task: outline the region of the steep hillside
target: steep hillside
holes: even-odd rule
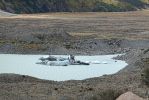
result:
[[[31,13],[48,12],[63,12],[61,11],[70,12],[76,12],[93,11],[127,11],[140,9],[144,8],[149,7],[149,0],[0,0],[0,8],[7,11],[14,13]]]

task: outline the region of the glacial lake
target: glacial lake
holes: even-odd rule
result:
[[[35,63],[39,62],[39,58],[47,56],[45,55],[25,55],[7,54],[0,54],[0,73],[11,73],[23,75],[27,75],[38,78],[42,79],[58,81],[75,80],[81,80],[89,78],[98,77],[104,75],[113,74],[124,68],[127,64],[125,61],[115,60],[111,58],[115,57],[119,55],[107,55],[89,56],[76,56],[75,58],[78,60],[92,62],[97,62],[95,61],[101,62],[100,64],[96,64],[92,63],[89,65],[79,65],[61,66],[56,66],[40,65]],[[55,55],[58,57],[69,57],[66,55]]]

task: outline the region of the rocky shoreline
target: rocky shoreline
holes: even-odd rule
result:
[[[114,92],[119,93],[119,95],[128,91],[131,91],[140,96],[144,98],[148,98],[148,90],[146,86],[142,84],[141,77],[141,73],[144,68],[144,63],[142,63],[142,58],[144,59],[149,57],[149,52],[143,51],[137,51],[129,52],[125,55],[115,58],[118,59],[125,60],[129,65],[117,73],[112,75],[105,75],[101,77],[99,77],[83,80],[81,81],[73,80],[61,82],[57,82],[44,80],[37,79],[32,77],[23,75],[7,74],[1,74],[0,77],[0,89],[1,87],[0,93],[0,97],[1,99],[10,100],[10,96],[12,100],[27,100],[25,99],[32,100],[42,100],[40,99],[47,100],[47,99],[54,100],[95,100],[93,99],[103,100],[101,95],[106,91],[106,92],[110,91]],[[106,94],[107,93],[103,94],[106,95]]]

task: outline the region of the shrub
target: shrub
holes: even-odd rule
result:
[[[144,69],[144,70],[142,74],[142,80],[145,84],[146,85],[149,87],[149,68],[148,68]]]
[[[101,93],[100,94],[100,99],[103,100],[116,100],[116,98],[117,98],[123,93],[120,91],[115,90],[111,89],[107,89],[109,90],[106,90]]]
[[[94,91],[90,92],[90,94],[89,95],[85,95],[84,100],[116,100],[120,95],[124,93],[125,92],[121,90],[107,89],[106,90],[102,90],[99,92],[96,91],[92,92]]]

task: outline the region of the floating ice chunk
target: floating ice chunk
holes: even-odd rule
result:
[[[67,61],[48,61],[47,65],[54,66],[68,66],[69,62]]]
[[[102,62],[100,63],[102,64],[108,64],[108,62],[104,61]]]
[[[101,64],[101,62],[99,61],[93,61],[90,63],[95,64]]]
[[[95,64],[108,64],[108,62],[104,61],[103,62],[99,61],[85,61],[86,63]]]

